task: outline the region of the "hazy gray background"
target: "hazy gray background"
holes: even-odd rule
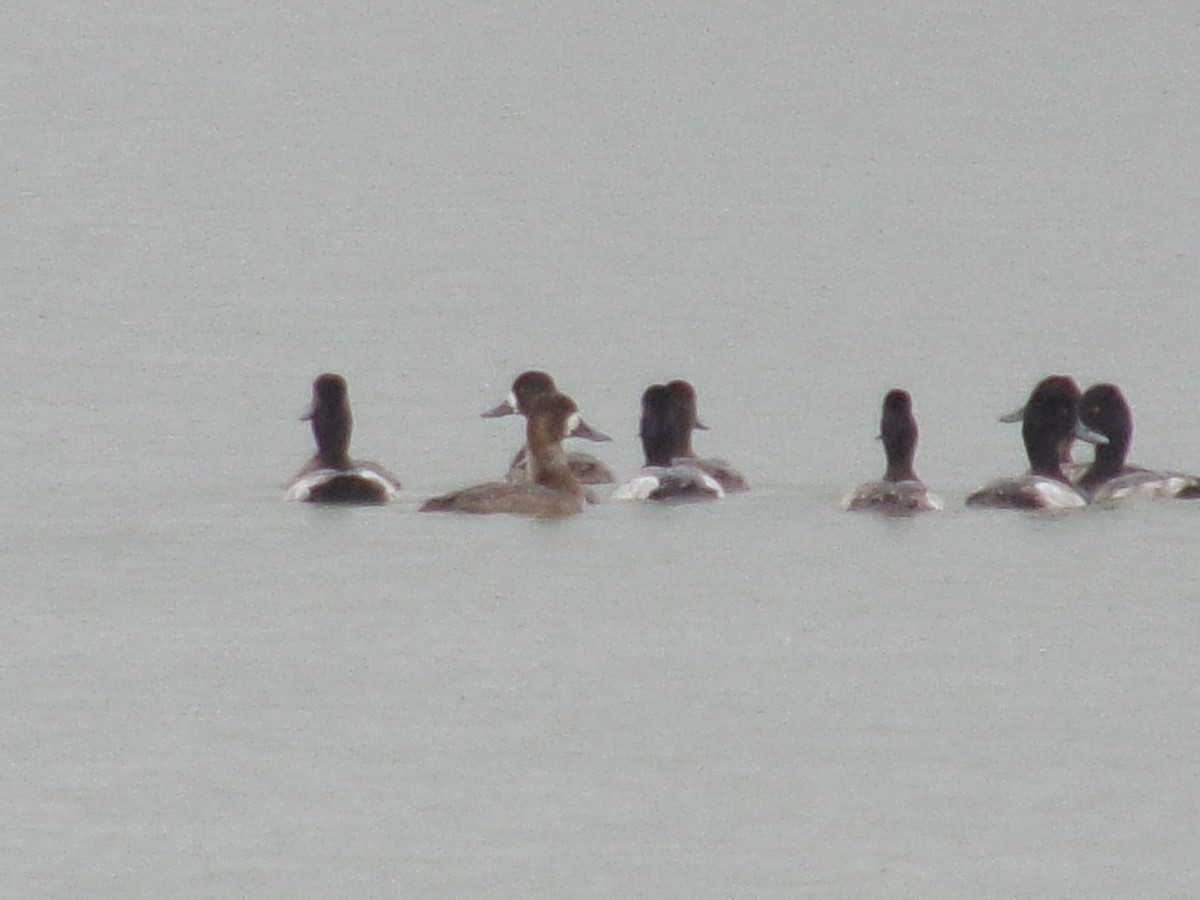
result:
[[[901,897],[1196,896],[1200,812],[1196,539],[1200,506],[1163,504],[1050,518],[961,510],[966,492],[1025,466],[1016,429],[995,424],[1048,371],[1120,383],[1136,411],[1136,461],[1200,472],[1195,320],[1200,238],[1200,17],[1192,3],[1006,4],[843,5],[825,12],[774,1],[661,12],[638,4],[295,4],[28,3],[1,10],[0,364],[7,388],[2,547],[0,892],[13,896],[406,896]],[[520,423],[479,420],[523,367],[548,368],[593,424],[618,438],[598,451],[622,474],[638,466],[637,399],[648,382],[689,377],[711,430],[696,445],[742,467],[756,490],[722,504],[671,509],[608,505],[561,524],[414,515],[424,496],[499,474],[520,440]],[[281,486],[312,450],[303,412],[314,375],[330,369],[348,377],[356,416],[354,451],[392,467],[406,483],[403,502],[381,510],[328,510],[283,503]],[[879,399],[894,385],[912,390],[923,435],[916,468],[948,501],[946,514],[896,522],[838,512],[840,497],[884,467],[876,435]]]

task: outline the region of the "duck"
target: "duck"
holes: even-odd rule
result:
[[[1066,509],[1087,506],[1087,500],[1081,492],[1071,485],[1062,470],[1062,445],[1073,437],[1096,444],[1106,444],[1107,438],[1086,427],[1078,420],[1077,409],[1080,393],[1078,386],[1070,376],[1050,375],[1036,385],[1023,409],[1022,420],[1022,436],[1030,466],[1027,475],[996,480],[968,496],[966,505],[976,507],[1031,509]]]
[[[429,499],[420,506],[420,512],[456,512],[480,514],[511,513],[542,517],[558,517],[580,513],[588,501],[587,490],[568,465],[560,442],[567,437],[581,437],[595,440],[595,431],[582,419],[575,403],[568,395],[555,391],[537,395],[528,402],[526,414],[526,434],[531,481],[522,482],[500,481],[481,484]]]
[[[538,370],[528,370],[518,375],[514,380],[508,397],[499,404],[480,414],[485,418],[495,418],[518,414],[526,417],[531,402],[536,397],[544,394],[557,392],[556,382],[548,373]],[[566,462],[573,474],[584,484],[592,485],[613,483],[616,479],[610,469],[594,455],[580,451],[565,451]],[[510,463],[504,479],[514,483],[530,482],[531,477],[527,445],[523,445],[517,452]],[[612,440],[609,436],[593,429],[588,439],[602,442]]]
[[[1192,499],[1200,498],[1200,477],[1177,473],[1156,471],[1126,464],[1126,459],[1133,432],[1132,413],[1119,387],[1110,383],[1101,383],[1089,387],[1079,402],[1079,417],[1083,425],[1107,437],[1107,443],[1096,446],[1093,461],[1074,485],[1093,503],[1114,503],[1127,499],[1139,498]]]
[[[310,421],[317,451],[286,487],[285,499],[307,502],[368,505],[385,503],[392,499],[401,488],[399,478],[375,462],[351,459],[348,452],[352,425],[352,419],[346,380],[339,374],[323,373],[314,380],[311,407],[301,420]]]
[[[883,400],[879,436],[883,443],[887,465],[882,479],[861,484],[844,503],[844,509],[855,510],[872,508],[888,512],[912,512],[942,509],[942,501],[934,494],[930,493],[915,473],[913,463],[918,437],[918,428],[912,409],[912,399],[908,391],[898,388],[888,391]]]
[[[1075,442],[1075,437],[1073,433],[1065,439],[1059,446],[1058,452],[1061,468],[1068,481],[1074,484],[1087,468],[1089,463],[1074,461],[1073,449]],[[1005,424],[1022,423],[1026,407],[1022,406],[999,417],[998,422]]]
[[[671,400],[671,407],[676,421],[675,432],[678,436],[678,444],[673,451],[673,463],[685,462],[698,467],[719,483],[725,492],[739,492],[749,490],[749,485],[745,477],[722,458],[698,458],[692,448],[692,431],[697,430],[708,431],[708,427],[699,420],[696,410],[696,390],[687,380],[676,379],[666,383],[665,388]]]
[[[646,463],[631,479],[616,488],[611,495],[612,500],[684,500],[719,499],[725,496],[725,490],[715,478],[687,457],[690,432],[693,426],[694,406],[690,412],[680,405],[685,402],[681,393],[661,384],[652,384],[644,390],[641,402],[642,410],[639,433]]]

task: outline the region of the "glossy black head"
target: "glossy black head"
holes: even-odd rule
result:
[[[311,420],[313,433],[317,448],[317,456],[322,465],[331,468],[348,468],[350,464],[348,453],[352,422],[346,382],[342,376],[331,373],[324,373],[316,378],[313,384],[313,395],[312,406],[302,419]]]
[[[887,469],[884,476],[884,481],[895,482],[917,480],[913,467],[913,460],[918,437],[918,427],[913,415],[911,397],[908,392],[901,389],[893,389],[886,394],[883,402],[880,427],[880,437],[884,445],[887,462]]]
[[[1124,466],[1133,433],[1133,427],[1131,411],[1121,391],[1115,385],[1104,383],[1091,386],[1083,395],[1078,404],[1079,416],[1082,425],[1106,437],[1109,443],[1097,445],[1093,462],[1080,480],[1080,485],[1085,488],[1093,487],[1120,473]]]

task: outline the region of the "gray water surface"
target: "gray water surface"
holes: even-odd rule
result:
[[[395,7],[304,3],[253,9],[218,3],[43,4],[1,11],[0,367],[7,389],[1,529],[6,625],[0,632],[1,891],[5,896],[756,897],[1196,897],[1200,876],[1198,505],[1161,503],[1049,516],[963,510],[962,498],[985,481],[1025,468],[1017,429],[995,423],[1047,372],[1121,384],[1136,413],[1135,462],[1200,472],[1196,351],[1200,21],[1192,4],[837,6],[752,2],[724,9],[457,3]],[[699,451],[733,460],[755,489],[720,503],[669,508],[604,503],[567,522],[416,515],[425,496],[499,475],[522,436],[519,421],[478,419],[526,366],[547,368],[614,443],[592,447],[621,474],[636,470],[638,397],[647,383],[685,376],[700,392]],[[398,472],[404,499],[380,509],[326,509],[282,502],[282,485],[312,450],[303,410],[320,371],[346,375],[356,416],[353,450]],[[900,521],[840,512],[840,498],[884,468],[876,433],[881,396],[894,385],[911,390],[923,433],[916,468],[947,501],[946,512]]]

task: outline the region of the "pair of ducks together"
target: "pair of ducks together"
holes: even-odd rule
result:
[[[511,461],[505,481],[481,484],[430,499],[421,506],[421,511],[446,511],[557,516],[581,512],[585,504],[597,502],[587,485],[615,482],[610,470],[588,453],[564,451],[560,442],[569,436],[604,442],[611,439],[584,423],[572,398],[559,392],[552,378],[544,372],[528,371],[518,376],[507,399],[482,415],[488,418],[519,414],[526,417],[526,443]],[[642,396],[641,436],[647,464],[636,476],[611,494],[614,499],[655,500],[721,498],[727,490],[746,490],[746,481],[723,461],[696,459],[691,446],[691,431],[707,429],[697,418],[694,388],[685,381],[677,380],[664,385],[651,385]],[[352,422],[345,379],[327,372],[314,381],[312,407],[303,419],[311,420],[318,451],[288,486],[287,498],[309,502],[370,504],[387,502],[400,488],[399,479],[378,464],[350,459],[348,449]]]
[[[1052,375],[1037,383],[1024,407],[1001,418],[1003,422],[1022,422],[1022,435],[1031,470],[1026,475],[995,480],[967,497],[967,506],[1026,509],[1067,509],[1140,497],[1200,499],[1200,477],[1154,471],[1126,464],[1133,429],[1131,411],[1120,390],[1114,384],[1096,384],[1082,395],[1075,381],[1068,376]],[[881,435],[888,464],[883,480],[862,485],[846,500],[846,509],[873,508],[900,511],[941,509],[941,501],[924,487],[912,469],[918,433],[909,393],[896,388],[885,396],[881,421]],[[1095,456],[1091,465],[1071,462],[1071,448],[1075,438],[1095,444]]]

